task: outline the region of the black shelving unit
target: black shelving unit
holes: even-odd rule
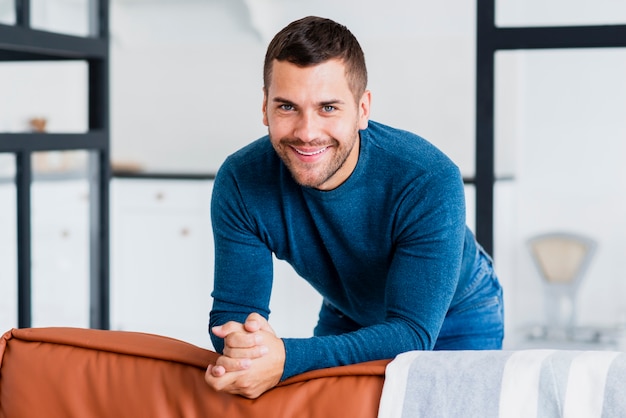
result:
[[[494,187],[496,182],[494,154],[494,117],[495,101],[494,97],[495,81],[495,53],[502,50],[519,50],[626,47],[626,25],[572,26],[540,27],[497,27],[495,20],[495,0],[477,0],[477,41],[476,64],[476,133],[475,140],[476,158],[475,163],[476,171],[474,181],[476,192],[476,233],[478,241],[491,253],[493,253],[494,241]]]
[[[69,60],[86,62],[88,67],[88,131],[80,134],[48,133],[0,133],[0,153],[13,153],[16,161],[17,225],[18,328],[31,327],[32,317],[31,260],[31,205],[30,190],[32,178],[31,156],[33,152],[67,150],[89,150],[90,209],[90,328],[109,329],[109,191],[110,169],[109,108],[109,0],[93,0],[91,21],[95,23],[94,34],[85,37],[69,35],[34,29],[30,25],[30,0],[15,0],[15,25],[0,24],[0,61],[60,61]]]

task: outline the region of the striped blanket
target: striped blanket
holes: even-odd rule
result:
[[[401,354],[388,365],[379,410],[379,418],[496,417],[542,418],[549,417],[626,417],[626,353],[611,351],[521,350],[517,351],[418,351]]]

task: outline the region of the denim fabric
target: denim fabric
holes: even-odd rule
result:
[[[472,274],[473,279],[468,286],[460,292],[459,296],[447,314],[433,350],[476,350],[501,349],[504,335],[504,323],[503,292],[493,268],[493,261],[481,246],[477,246],[478,254]],[[347,317],[330,303],[324,300],[319,316],[319,321],[314,331],[315,336],[337,335],[358,330],[361,326]]]
[[[503,292],[493,268],[492,258],[478,245],[479,256],[475,265],[474,280],[463,290],[461,299],[451,307],[446,316],[435,345],[434,350],[476,350],[501,349],[504,336],[504,315]]]
[[[318,323],[314,330],[314,336],[340,335],[341,334],[358,330],[361,326],[349,318],[327,301],[325,299],[320,310]]]

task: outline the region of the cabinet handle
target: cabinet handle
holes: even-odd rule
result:
[[[155,196],[155,199],[158,201],[160,201],[164,200],[165,196],[166,195],[162,192],[157,192]]]
[[[70,230],[68,229],[63,229],[60,234],[63,239],[69,238],[70,234]]]
[[[181,230],[181,236],[185,237],[190,235],[190,229],[186,227],[183,227]]]

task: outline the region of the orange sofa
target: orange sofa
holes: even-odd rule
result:
[[[249,418],[300,417],[315,418],[350,417],[373,418],[377,416],[387,361],[379,361],[310,372],[291,378],[254,400],[213,391],[204,381],[206,366],[217,359],[217,353],[174,339],[143,333],[70,328],[12,329],[5,333],[0,341],[0,418],[41,417],[51,418],[58,417],[134,417],[210,417]]]

